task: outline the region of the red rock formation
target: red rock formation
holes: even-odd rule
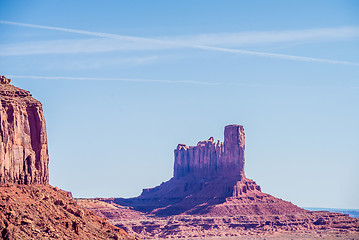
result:
[[[227,176],[229,174],[235,176],[245,177],[244,171],[244,167],[245,159],[244,161],[245,139],[245,135],[243,126],[237,125],[229,125],[225,127],[224,136],[224,159],[222,168]]]
[[[206,141],[202,141],[198,142],[197,146],[192,146],[188,147],[184,144],[178,144],[178,145],[174,152],[175,156],[174,171],[174,178],[177,179],[190,175],[200,178],[209,179],[217,178],[221,176],[233,177],[235,176],[240,177],[244,177],[244,160],[245,136],[243,126],[237,125],[230,125],[225,127],[225,134],[224,143],[220,142],[221,141],[214,142],[213,136]]]
[[[165,217],[156,217],[150,214],[145,214],[117,204],[109,199],[104,202],[99,199],[82,199],[78,201],[80,205],[92,210],[95,214],[105,217],[114,225],[122,228],[132,235],[147,239],[149,238],[202,239],[209,237],[209,239],[318,239],[359,239],[359,220],[354,218],[349,218],[347,214],[326,212],[326,211],[298,213],[264,215],[258,214],[248,214],[244,211],[242,215],[237,212],[231,215],[226,214],[213,216],[197,214],[188,215],[188,214],[173,215]],[[261,207],[272,207],[268,204]],[[246,210],[245,204],[241,210]],[[233,210],[233,205],[228,207]],[[241,236],[236,238],[233,236]]]
[[[188,147],[183,144],[179,144],[175,150],[174,174],[173,178],[157,187],[149,189],[144,189],[142,193],[139,197],[131,199],[114,199],[115,203],[134,207],[134,209],[145,212],[150,212],[159,216],[165,216],[177,214],[217,214],[221,215],[226,214],[232,214],[241,210],[241,203],[255,203],[260,205],[271,202],[272,208],[263,207],[259,212],[257,207],[245,207],[248,214],[262,213],[260,214],[270,214],[278,211],[287,212],[286,208],[293,212],[304,212],[305,210],[299,208],[290,203],[275,198],[267,194],[261,192],[260,187],[252,180],[246,178],[244,172],[244,162],[245,136],[243,126],[237,125],[230,125],[225,127],[224,138],[224,143],[213,141],[213,136],[206,141],[201,141],[195,146]],[[235,208],[237,210],[228,210],[228,205],[222,207],[224,203],[230,201],[233,203],[234,199],[241,199]],[[219,209],[226,209],[222,211]]]
[[[0,238],[5,240],[26,239],[100,239],[119,239],[134,240],[123,229],[113,226],[104,219],[77,205],[76,201],[72,198],[70,193],[48,185],[49,179],[48,165],[49,161],[45,121],[42,111],[42,104],[34,99],[29,92],[15,87],[9,84],[11,80],[0,75],[0,98],[1,102],[0,111],[0,214]]]
[[[260,187],[252,180],[245,177],[244,170],[244,162],[245,138],[243,126],[238,125],[230,125],[225,127],[224,138],[224,143],[214,142],[212,136],[209,140],[198,142],[197,146],[188,147],[180,143],[175,150],[174,177],[158,186],[150,189],[144,189],[141,195],[135,198],[126,199],[120,198],[100,199],[88,201],[82,200],[81,204],[93,210],[101,216],[106,216],[112,223],[125,229],[132,234],[142,237],[160,237],[183,238],[213,236],[236,236],[249,234],[272,233],[278,231],[300,231],[313,234],[312,238],[319,238],[318,230],[331,231],[351,234],[352,237],[359,232],[359,220],[351,218],[345,214],[322,212],[311,212],[298,207],[291,203],[262,192]],[[129,220],[125,216],[133,216]],[[100,201],[106,202],[101,205]]]
[[[106,219],[99,217],[90,211],[79,206],[74,199],[68,197],[68,193],[50,185],[40,185],[34,184],[30,185],[16,184],[9,184],[7,183],[0,186],[0,239],[11,240],[54,239],[80,240],[87,239],[108,239],[117,240],[121,239],[132,240],[136,240],[130,236],[122,229],[114,226],[108,223]]]
[[[29,92],[15,87],[9,84],[11,80],[3,76],[0,76],[0,98],[1,102],[0,111],[0,132],[1,136],[0,143],[0,183],[7,183],[30,184],[34,183],[41,184],[48,184],[49,179],[48,162],[49,164],[48,150],[45,119],[43,115],[41,103],[34,99]]]

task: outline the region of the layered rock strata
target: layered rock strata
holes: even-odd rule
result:
[[[219,215],[248,214],[273,214],[278,212],[283,213],[304,213],[306,211],[288,202],[275,198],[268,194],[261,192],[261,188],[252,180],[245,177],[244,168],[245,135],[243,126],[237,125],[229,125],[225,127],[223,144],[221,141],[214,142],[213,137],[206,141],[202,141],[198,142],[197,146],[187,146],[180,143],[174,151],[175,160],[174,163],[174,177],[167,182],[163,183],[159,186],[149,189],[144,189],[142,193],[138,198],[126,199],[116,198],[114,202],[121,205],[130,206],[136,210],[162,216],[181,214]],[[267,206],[269,202],[270,207]]]
[[[347,214],[326,212],[325,211],[287,214],[275,214],[269,215],[238,213],[231,215],[226,214],[213,216],[197,214],[184,214],[159,217],[149,214],[145,214],[127,207],[119,205],[108,200],[104,201],[100,199],[82,199],[78,201],[80,205],[92,210],[96,214],[100,216],[105,217],[114,225],[122,228],[131,235],[147,239],[169,238],[173,239],[203,239],[207,237],[210,239],[315,239],[359,239],[359,219],[349,218]]]
[[[111,223],[123,228],[135,235],[147,238],[169,237],[173,238],[204,237],[215,236],[219,237],[240,236],[251,234],[270,234],[280,231],[295,231],[299,233],[310,233],[313,239],[327,233],[331,235],[339,233],[350,234],[345,236],[357,236],[359,232],[359,220],[351,218],[345,214],[322,212],[311,212],[298,207],[291,203],[262,192],[260,187],[253,180],[246,178],[244,171],[245,136],[243,126],[237,125],[230,125],[225,127],[223,143],[219,141],[215,142],[212,137],[205,141],[201,141],[195,146],[178,145],[174,152],[174,177],[154,188],[144,189],[141,195],[135,198],[126,199],[120,198],[81,200],[80,204],[92,210],[98,215],[107,217]]]
[[[16,87],[10,84],[10,79],[0,75],[0,102],[1,100],[0,110],[0,183],[35,184],[48,184],[49,180],[49,174],[48,165],[49,161],[46,128],[46,124],[42,110],[42,106],[40,102],[33,98],[29,92]]]

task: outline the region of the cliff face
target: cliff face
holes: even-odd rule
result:
[[[40,102],[34,99],[29,92],[10,85],[10,80],[0,75],[0,102],[1,100],[0,110],[0,183],[35,184],[49,184],[49,174],[48,165],[49,161],[46,129],[46,125],[42,110],[42,106]]]
[[[188,175],[199,178],[210,179],[217,178],[222,176],[231,177],[236,177],[239,179],[244,176],[244,160],[245,138],[244,130],[243,126],[237,125],[229,125],[225,127],[224,138],[224,143],[218,141],[214,143],[213,136],[206,141],[202,141],[198,142],[197,146],[190,146],[188,147],[184,144],[179,144],[174,152],[175,157],[174,170],[174,178],[179,179]]]
[[[34,239],[69,239],[73,240],[92,239],[133,239],[122,229],[111,225],[104,219],[77,205],[70,193],[50,186],[48,166],[49,161],[45,120],[43,115],[41,103],[34,99],[29,92],[10,85],[10,80],[0,75],[0,184],[0,239],[12,240],[19,239],[29,240]]]

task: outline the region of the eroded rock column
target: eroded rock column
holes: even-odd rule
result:
[[[223,173],[237,176],[245,176],[244,171],[244,166],[245,160],[244,156],[245,148],[245,135],[243,126],[239,125],[229,125],[225,127],[224,136],[224,160],[222,164]]]
[[[178,145],[174,152],[175,157],[174,170],[174,178],[177,179],[188,176],[191,177],[207,179],[212,179],[225,176],[226,177],[231,177],[240,178],[244,177],[244,158],[245,138],[243,125],[229,125],[225,127],[224,136],[224,143],[219,141],[215,142],[212,136],[207,140],[198,142],[196,146],[187,146],[184,144],[178,144]]]

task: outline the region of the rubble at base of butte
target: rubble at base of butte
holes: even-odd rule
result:
[[[41,239],[132,239],[123,229],[113,226],[104,218],[97,216],[90,211],[78,205],[76,201],[72,198],[70,193],[49,185],[49,171],[48,166],[49,162],[46,126],[41,103],[33,98],[29,92],[13,86],[10,79],[0,75],[0,123],[0,132],[1,136],[0,145],[0,239],[11,240],[20,239],[24,240]]]
[[[262,192],[260,187],[254,181],[247,178],[244,171],[245,136],[243,126],[237,125],[230,125],[225,127],[224,136],[224,142],[215,142],[212,137],[205,141],[198,142],[197,146],[188,146],[180,143],[174,151],[174,177],[154,188],[144,190],[140,196],[128,199],[120,198],[78,200],[79,204],[92,210],[98,215],[106,218],[113,224],[123,228],[132,235],[147,238],[190,238],[244,236],[253,236],[269,234],[280,238],[279,233],[307,235],[311,238],[317,238],[321,236],[339,236],[359,238],[359,220],[340,213],[318,212],[307,211],[291,203]],[[296,237],[290,234],[289,238]]]

